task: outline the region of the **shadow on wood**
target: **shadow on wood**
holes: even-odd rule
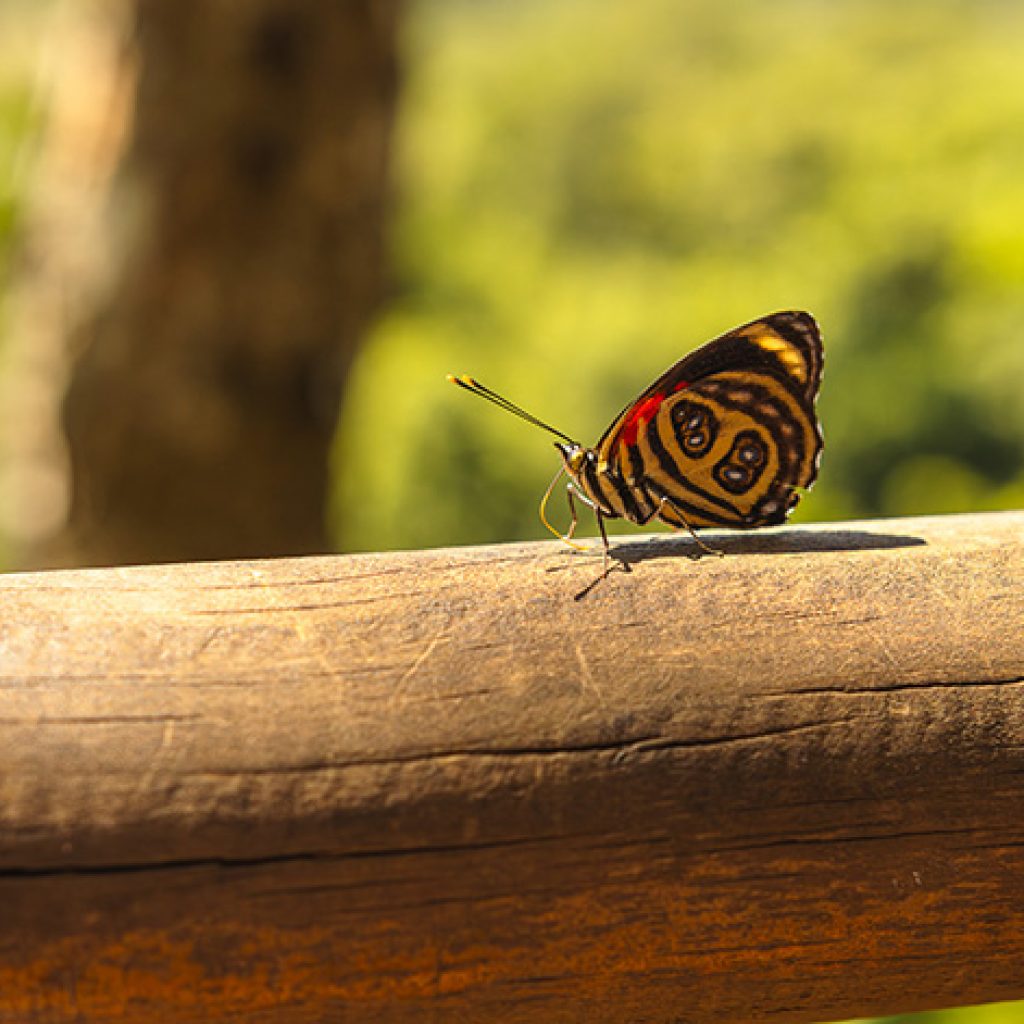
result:
[[[887,549],[921,545],[927,543],[924,538],[907,534],[890,534],[824,526],[813,529],[794,527],[768,532],[717,534],[714,545],[725,554],[783,554]],[[683,536],[662,536],[637,543],[618,543],[613,550],[614,556],[630,563],[652,558],[690,556],[699,549],[693,539]]]

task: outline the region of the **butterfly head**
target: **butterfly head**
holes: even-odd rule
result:
[[[562,458],[567,472],[572,476],[578,478],[587,462],[596,460],[596,452],[577,443],[554,443]]]

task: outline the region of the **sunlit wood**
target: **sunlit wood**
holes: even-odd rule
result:
[[[601,560],[551,543],[274,561],[198,564],[0,576],[0,1019],[30,1022],[631,1021],[815,1021],[1024,996],[1024,513],[794,527],[746,535],[709,535],[728,557],[695,559],[689,537],[612,541],[625,563],[600,578]]]

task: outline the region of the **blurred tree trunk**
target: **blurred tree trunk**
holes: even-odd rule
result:
[[[107,197],[111,277],[73,341],[73,364],[63,412],[71,456],[71,520],[50,561],[92,564],[264,556],[325,550],[328,458],[342,386],[362,333],[381,296],[387,156],[395,94],[396,0],[136,0],[137,87],[126,150]]]

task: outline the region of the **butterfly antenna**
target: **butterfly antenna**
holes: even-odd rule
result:
[[[447,376],[448,381],[494,404],[508,412],[558,437],[571,445],[579,444],[567,435],[538,419],[502,396],[483,385],[468,375],[457,376],[451,374]]]

